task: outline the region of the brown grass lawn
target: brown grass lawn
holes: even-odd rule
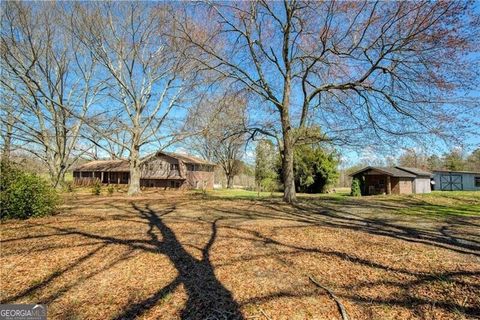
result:
[[[86,193],[65,197],[65,202],[58,215],[21,221],[4,221],[1,225],[1,303],[43,303],[48,305],[49,319],[256,319],[340,319],[340,313],[332,297],[309,280],[309,275],[333,291],[344,305],[351,319],[460,319],[480,317],[480,193],[463,198],[457,195],[420,197],[375,197],[356,199],[340,196],[306,197],[296,206],[283,205],[278,199],[246,197],[204,196],[192,193],[150,191],[135,198],[128,198],[121,194],[96,197]]]

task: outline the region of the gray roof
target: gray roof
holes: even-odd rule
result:
[[[417,177],[417,175],[400,169],[395,167],[378,167],[368,166],[349,175],[353,176],[358,174],[364,172],[371,170],[376,170],[384,173],[387,175],[394,177],[400,177],[413,178]]]
[[[414,174],[418,176],[426,176],[431,177],[432,175],[432,173],[431,172],[416,168],[410,167],[405,167],[397,166],[395,167],[401,170],[406,171],[410,173]]]
[[[449,173],[456,174],[454,173],[467,174],[480,174],[480,171],[467,171],[449,170],[433,170],[433,173]]]
[[[119,159],[117,160],[96,160],[85,163],[81,165],[76,166],[72,171],[103,171],[108,172],[106,171],[117,172],[129,172],[129,160]]]
[[[201,159],[197,157],[189,155],[176,153],[170,152],[161,151],[156,153],[162,153],[164,154],[180,160],[184,162],[184,163],[193,164],[198,164],[215,165],[215,163],[210,162],[206,160]]]
[[[100,171],[123,172],[130,172],[129,161],[125,159],[119,159],[117,160],[96,160],[85,163],[77,166],[73,168],[73,171]],[[193,156],[161,151],[159,151],[146,156],[140,160],[142,162],[149,161],[150,159],[155,157],[161,154],[174,158],[183,162],[187,164],[194,164],[215,165],[215,164],[199,158]]]

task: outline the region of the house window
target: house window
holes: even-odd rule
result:
[[[475,182],[475,187],[480,188],[480,176],[477,176],[473,179],[476,179],[474,180]]]
[[[175,187],[175,181],[171,180],[173,181],[170,181],[170,187],[173,188]]]
[[[177,164],[172,163],[170,166],[170,170],[179,170],[179,165]]]

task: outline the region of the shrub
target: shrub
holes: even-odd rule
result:
[[[260,185],[263,190],[263,191],[270,192],[272,196],[274,194],[272,193],[278,189],[278,183],[276,177],[266,177],[268,178],[264,178],[261,182]]]
[[[1,219],[12,218],[26,219],[30,217],[44,216],[53,213],[58,202],[58,197],[56,191],[47,181],[33,173],[28,172],[14,167],[11,164],[1,163],[0,190],[1,214]]]
[[[113,185],[109,185],[107,189],[107,191],[110,196],[113,195],[114,191],[115,191],[115,187]]]
[[[355,178],[352,180],[351,189],[351,196],[355,196],[356,197],[361,196],[361,192],[360,183],[359,179]]]
[[[97,179],[96,179],[93,184],[92,187],[92,194],[97,195],[97,196],[101,194],[101,189],[102,187],[100,181]]]
[[[64,187],[65,191],[69,193],[73,193],[75,192],[75,188],[73,182],[69,181],[67,182],[65,182]]]

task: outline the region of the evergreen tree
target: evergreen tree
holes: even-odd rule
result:
[[[462,152],[458,149],[454,149],[448,153],[445,154],[443,158],[444,165],[446,169],[454,171],[465,170],[465,161]]]
[[[338,180],[339,174],[337,170],[338,162],[338,158],[336,154],[327,152],[321,147],[313,145],[304,145],[296,148],[294,156],[294,174],[297,191],[302,192],[313,193],[326,192],[329,186],[333,185]]]
[[[352,180],[351,189],[351,194],[349,195],[356,197],[361,196],[361,188],[359,179],[355,178]]]
[[[467,167],[466,169],[473,171],[479,171],[480,173],[480,147],[475,150],[468,156],[466,166]]]
[[[277,153],[273,144],[270,140],[262,140],[258,142],[256,149],[255,176],[255,180],[257,185],[261,190],[273,192],[278,186],[278,175],[276,170],[277,160]]]
[[[431,171],[436,170],[438,170],[443,168],[442,160],[439,156],[435,155],[432,155],[428,157],[426,161],[427,167],[427,169]]]

